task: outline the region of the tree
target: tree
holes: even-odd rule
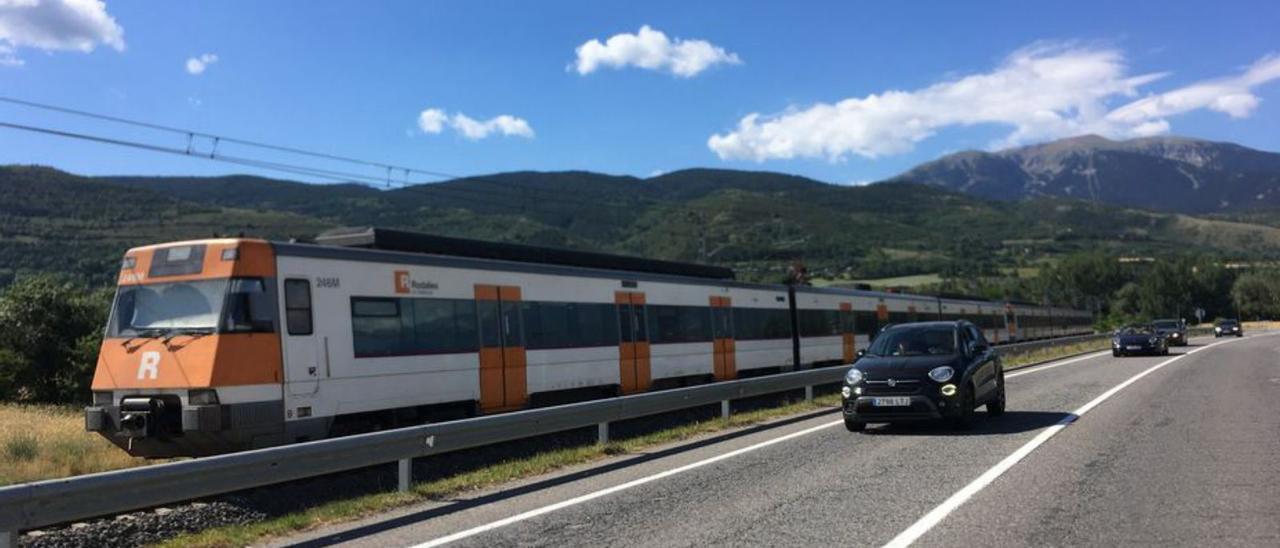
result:
[[[110,290],[91,290],[51,275],[38,275],[20,279],[0,293],[0,377],[0,399],[40,402],[72,402],[86,399],[110,301]]]
[[[1280,272],[1253,272],[1244,274],[1238,277],[1231,289],[1231,298],[1235,305],[1238,316],[1242,319],[1269,319],[1280,318]]]

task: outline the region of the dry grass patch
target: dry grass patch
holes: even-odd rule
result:
[[[1005,370],[1012,370],[1085,353],[1110,349],[1111,343],[1109,338],[1102,338],[1098,340],[1067,345],[1053,346],[1022,353],[1014,354],[1003,359]]]
[[[0,404],[0,485],[4,485],[71,476],[143,465],[149,463],[144,459],[131,457],[95,433],[85,431],[82,409],[63,406]]]

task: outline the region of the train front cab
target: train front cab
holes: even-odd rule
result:
[[[85,409],[86,430],[97,432],[134,456],[158,457],[211,454],[278,443],[284,433],[282,394],[282,354],[275,285],[275,263],[270,244],[257,240],[218,239],[143,247],[128,250],[122,262],[117,291],[92,380],[93,404]]]

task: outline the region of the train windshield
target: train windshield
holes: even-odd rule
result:
[[[118,337],[161,336],[177,332],[255,332],[272,331],[274,323],[274,307],[263,279],[235,278],[228,279],[175,282],[119,287],[107,336]]]
[[[914,356],[951,355],[956,352],[955,329],[950,326],[938,326],[936,327],[906,327],[888,330],[876,338],[867,353],[874,356],[897,356],[901,357]]]

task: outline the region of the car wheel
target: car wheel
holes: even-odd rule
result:
[[[866,422],[856,421],[846,418],[844,422],[846,429],[850,432],[860,432],[864,431],[866,427]]]
[[[958,408],[956,414],[951,420],[953,428],[960,430],[967,430],[971,428],[973,423],[974,409],[974,392],[972,386],[967,386],[962,390],[960,400],[957,404]]]
[[[1169,349],[1167,346],[1162,350],[1161,355],[1167,356],[1169,353]]]
[[[1113,357],[1120,357],[1121,355],[1121,354],[1118,350],[1114,350],[1114,348],[1112,352]]]
[[[997,396],[986,404],[986,408],[989,415],[994,416],[1000,416],[1004,414],[1006,409],[1006,389],[1003,375],[1000,376]]]

